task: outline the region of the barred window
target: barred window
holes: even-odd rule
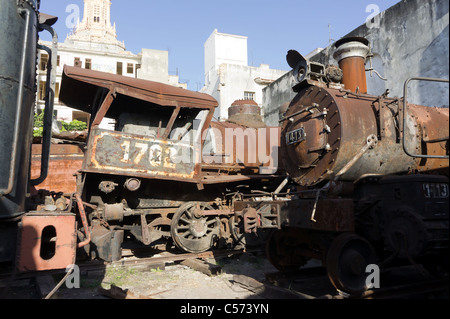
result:
[[[127,73],[129,74],[133,74],[134,72],[134,65],[132,63],[128,63],[127,66]]]
[[[246,91],[245,93],[244,91],[244,99],[247,100],[254,100],[255,98],[255,92],[250,92]]]
[[[47,65],[49,57],[47,54],[41,54],[40,63],[40,70],[42,71],[46,71],[47,69]]]
[[[123,73],[123,63],[121,62],[117,62],[117,72],[115,72],[119,75],[122,75]]]

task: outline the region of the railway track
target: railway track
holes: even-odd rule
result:
[[[76,263],[81,276],[87,276],[104,273],[111,268],[131,268],[140,269],[144,271],[148,270],[157,269],[163,270],[167,264],[192,260],[229,257],[245,253],[251,253],[262,252],[257,249],[247,250],[243,249],[227,250],[216,250],[199,253],[178,253],[166,251],[156,251],[153,249],[144,249],[135,250],[129,249],[124,249],[122,253],[122,257],[119,261],[111,262],[106,262],[97,260],[91,261],[84,261]],[[28,280],[35,280],[39,286],[42,278],[50,278],[56,275],[64,274],[69,275],[72,270],[64,269],[37,272],[17,273],[13,268],[5,271],[0,271],[0,295],[10,287],[18,283]],[[55,283],[48,291],[59,285]],[[63,282],[66,276],[60,281]]]
[[[448,274],[439,278],[428,277],[421,277],[414,274],[408,276],[390,275],[388,279],[384,281],[381,288],[368,290],[361,296],[351,296],[336,290],[331,284],[324,268],[320,267],[314,267],[306,269],[302,269],[298,272],[289,274],[278,273],[266,274],[266,284],[305,295],[306,299],[415,299],[420,298],[445,299],[449,298],[449,281]]]
[[[112,262],[96,261],[87,261],[76,263],[82,273],[92,271],[99,270],[111,267],[143,267],[155,265],[160,265],[168,263],[179,262],[190,259],[201,259],[223,257],[231,256],[244,253],[245,252],[259,252],[259,250],[223,250],[209,251],[201,253],[176,253],[162,252],[153,256],[139,258],[134,255],[132,251],[127,249],[123,251],[122,258],[118,261]],[[41,276],[61,274],[66,272],[65,268],[59,270],[55,270],[40,272],[14,273],[14,271],[0,272],[0,282],[7,280],[14,276],[14,280],[19,280]]]
[[[385,281],[380,289],[369,290],[360,297],[352,297],[338,291],[330,284],[325,268],[312,265],[310,267],[301,269],[294,273],[267,273],[264,282],[259,282],[249,276],[234,275],[234,283],[266,299],[409,299],[424,298],[449,299],[449,280],[448,276],[437,279],[431,278],[404,277],[398,280],[391,276]],[[145,272],[154,269],[165,269],[166,264],[170,264],[192,260],[215,258],[224,258],[246,253],[262,253],[259,249],[247,250],[225,250],[209,251],[201,253],[173,253],[165,251],[148,257],[136,257],[132,250],[124,250],[121,260],[109,263],[98,261],[82,262],[77,264],[83,277],[97,272],[102,273],[106,272],[108,268],[135,268]],[[0,293],[6,287],[16,281],[22,281],[26,279],[36,279],[48,276],[65,274],[67,270],[54,270],[37,273],[20,273],[8,272],[0,273]],[[138,255],[152,254],[150,251],[139,251]],[[48,291],[56,289],[55,284]]]
[[[406,299],[425,298],[432,297],[438,299],[449,299],[449,281],[448,277],[442,279],[426,280],[422,282],[408,284],[367,291],[360,299]]]

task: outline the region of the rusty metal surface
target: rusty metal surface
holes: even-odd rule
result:
[[[315,205],[315,200],[305,200],[295,200],[287,202],[281,210],[280,215],[280,222],[282,226],[304,229],[309,229],[322,231],[339,232],[354,231],[355,226],[354,222],[353,205],[353,199],[320,199],[317,203],[314,217],[316,221],[314,222],[310,220],[313,213]]]
[[[348,181],[356,180],[366,174],[383,174],[425,172],[432,170],[448,168],[448,160],[430,159],[424,161],[408,156],[403,150],[400,140],[399,122],[401,123],[398,113],[400,100],[386,98],[380,104],[380,97],[351,94],[337,90],[314,87],[302,90],[292,102],[286,116],[294,115],[292,119],[283,122],[282,130],[281,151],[283,162],[291,177],[304,186],[311,186],[334,178],[367,142],[368,137],[374,135],[379,139],[376,146],[366,152],[346,173],[341,176],[341,180]],[[412,106],[406,132],[410,146],[418,152],[426,152],[445,155],[448,151],[448,142],[444,141],[423,144],[424,139],[444,136],[448,136],[448,109],[440,109],[421,106]],[[295,143],[287,143],[286,138],[293,132],[303,128],[306,138]]]
[[[408,109],[409,119],[407,119],[408,126],[414,128],[416,136],[418,135],[421,140],[421,146],[417,149],[411,149],[415,154],[419,154],[423,156],[449,156],[449,109],[447,108],[426,107],[418,105],[408,104]],[[448,176],[449,174],[449,159],[429,158],[424,160],[418,159],[417,160],[418,171],[440,171]]]
[[[172,106],[191,107],[209,109],[213,109],[218,106],[217,101],[212,97],[206,94],[190,91],[161,83],[137,79],[108,73],[66,66],[65,65],[62,77],[62,81],[59,100],[70,107],[90,113],[92,111],[90,107],[97,93],[97,88],[102,88],[112,92],[143,100],[163,106]]]
[[[279,147],[281,131],[279,127],[266,127],[256,128],[246,127],[235,123],[225,122],[211,122],[210,127],[218,132],[214,141],[218,149],[211,157],[208,161],[217,161],[224,169],[228,166],[235,169],[247,169],[263,167],[272,168],[278,170],[281,163],[279,159],[280,153]],[[204,165],[206,168],[208,165]]]
[[[261,114],[261,110],[257,103],[253,100],[236,100],[236,101],[232,103],[232,104],[228,110],[228,116],[230,117],[237,114]]]
[[[20,272],[35,271],[40,271],[56,269],[64,269],[75,262],[76,248],[77,244],[76,231],[75,224],[76,226],[75,216],[72,214],[54,214],[50,215],[42,214],[28,214],[22,218],[21,241],[19,258],[18,263],[18,269]],[[43,235],[44,230],[50,228],[55,228],[55,238],[49,238]],[[48,250],[44,246],[50,246]]]
[[[261,115],[261,109],[258,105],[254,100],[236,100],[232,104],[228,110],[228,117],[227,122],[237,124],[245,127],[254,128],[262,128],[266,127]]]
[[[182,180],[194,182],[195,168],[193,157],[193,147],[187,143],[166,141],[151,137],[104,130],[95,127],[91,132],[90,136],[89,147],[83,167],[83,171],[90,172],[129,176],[148,178],[157,178],[177,180]],[[179,162],[172,162],[175,158],[179,159]],[[181,156],[185,156],[182,160]]]
[[[353,92],[359,91],[361,93],[367,93],[367,87],[365,71],[365,62],[363,58],[357,57],[353,57],[351,58],[347,58],[340,61],[339,66],[343,72],[343,76],[342,81],[346,89],[347,89]],[[355,73],[354,70],[359,70]]]
[[[35,192],[36,191],[41,189],[56,192],[61,192],[67,194],[74,193],[76,190],[76,178],[73,176],[80,170],[81,170],[84,157],[83,151],[80,146],[65,144],[53,144],[50,151],[49,172],[47,179],[42,183],[34,187]],[[40,176],[41,149],[41,145],[33,144],[32,149],[31,176],[32,178]]]
[[[367,39],[359,37],[348,37],[335,42],[336,50],[333,57],[338,61],[339,67],[342,71],[343,75],[342,79],[345,89],[355,92],[366,94],[367,92],[366,72],[365,63],[370,50],[368,45],[369,43]]]

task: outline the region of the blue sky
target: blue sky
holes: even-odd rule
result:
[[[169,50],[169,74],[179,74],[180,81],[188,83],[188,89],[196,91],[204,85],[204,43],[215,28],[220,32],[248,36],[248,61],[250,66],[258,66],[262,63],[269,64],[272,69],[289,70],[285,57],[288,50],[295,49],[305,55],[318,47],[328,46],[331,30],[331,38],[337,40],[362,24],[373,13],[368,6],[374,4],[382,11],[396,4],[400,0],[343,0],[339,1],[325,0],[312,1],[302,0],[228,0],[224,1],[190,0],[153,1],[149,0],[112,0],[111,17],[112,23],[116,23],[118,39],[125,42],[126,49],[136,54],[143,48]],[[70,31],[66,26],[66,18],[71,15],[65,11],[68,5],[74,4],[80,6],[80,21],[83,13],[83,0],[41,0],[41,12],[58,16],[59,20],[55,26],[62,43]]]

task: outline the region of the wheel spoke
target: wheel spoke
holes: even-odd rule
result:
[[[194,207],[192,207],[190,208],[186,210],[185,209],[185,213],[189,219],[193,219],[193,215],[191,211]]]
[[[189,224],[192,222],[188,220],[183,217],[180,217],[180,221],[184,222],[184,223],[189,225]]]
[[[199,213],[213,209],[210,205],[203,203],[195,202],[191,202],[180,207],[173,217],[171,227],[171,234],[174,240],[174,243],[180,248],[189,252],[201,252],[209,250],[213,244],[213,236],[219,236],[220,230],[220,220],[214,216],[197,216],[195,212]]]
[[[185,232],[181,234],[180,234],[182,238],[185,238],[189,236],[190,235],[192,234],[188,231],[187,231]]]
[[[214,227],[214,225],[217,221],[214,219],[211,220],[207,222],[206,223],[207,226],[213,225]]]

